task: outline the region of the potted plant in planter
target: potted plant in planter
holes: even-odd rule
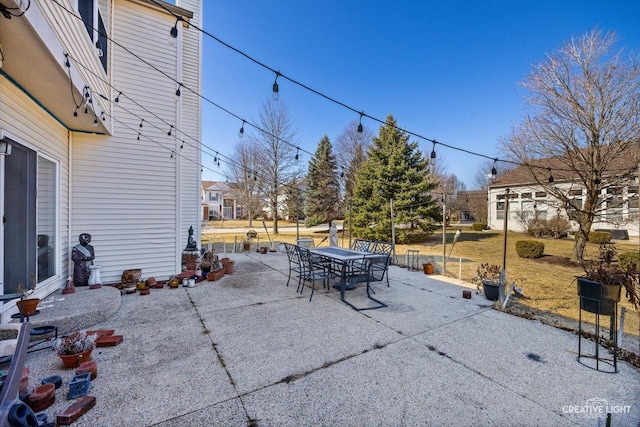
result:
[[[35,277],[33,274],[31,277],[32,283],[32,287],[29,289],[24,289],[24,286],[21,282],[18,286],[16,292],[23,295],[23,299],[16,302],[19,312],[21,312],[23,316],[29,316],[34,314],[40,301],[40,298],[27,298],[35,292],[36,284]]]
[[[478,277],[479,280],[478,289],[482,286],[485,296],[488,300],[495,301],[499,300],[499,289],[501,282],[501,267],[498,265],[486,263],[482,263],[477,269]]]
[[[53,345],[57,355],[62,361],[66,368],[73,368],[78,367],[80,363],[89,360],[94,347],[98,334],[92,334],[88,335],[86,331],[81,331],[73,333],[66,337],[58,338]]]
[[[640,290],[638,284],[638,270],[635,263],[629,263],[625,268],[613,262],[617,251],[612,244],[602,243],[599,247],[599,255],[597,260],[583,262],[584,276],[577,278],[578,294],[580,298],[580,309],[597,314],[612,315],[616,305],[620,300],[623,287],[627,298],[638,312],[640,300]]]

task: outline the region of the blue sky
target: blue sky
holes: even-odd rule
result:
[[[204,0],[204,29],[230,45],[299,82],[381,120],[392,114],[401,127],[431,139],[492,157],[501,157],[496,143],[526,111],[520,82],[537,62],[544,60],[545,55],[565,42],[594,28],[616,32],[620,40],[619,47],[640,52],[640,1],[374,1],[244,0],[222,1]],[[239,116],[255,122],[264,101],[270,96],[275,75],[203,34],[203,95]],[[299,140],[291,142],[312,153],[325,133],[333,143],[350,121],[359,119],[357,114],[279,78],[280,100],[287,104]],[[237,140],[241,121],[203,101],[203,143],[225,155],[230,155]],[[470,188],[483,158],[439,146],[438,158]],[[203,180],[220,180],[224,178],[204,168]],[[379,124],[365,118],[362,123],[378,135]],[[418,140],[423,151],[431,152],[432,143]],[[214,169],[212,156],[204,155],[203,162]],[[301,152],[301,161],[307,162],[309,156]]]

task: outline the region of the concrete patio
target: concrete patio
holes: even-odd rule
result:
[[[627,363],[619,361],[617,374],[596,371],[576,361],[577,335],[497,311],[482,296],[473,292],[470,300],[461,298],[463,287],[393,266],[390,270],[391,287],[376,283],[376,297],[390,305],[385,309],[357,312],[340,302],[338,290],[319,290],[309,303],[310,288],[297,295],[295,283],[286,288],[288,265],[285,253],[247,253],[230,255],[236,262],[234,273],[216,282],[201,282],[193,288],[153,289],[150,296],[121,295],[119,290],[107,287],[92,291],[84,288],[47,308],[31,320],[33,324],[58,323],[62,331],[73,328],[75,315],[82,315],[82,327],[113,329],[125,339],[119,346],[94,349],[93,358],[98,364],[98,377],[91,385],[90,395],[97,396],[97,405],[75,422],[75,426],[431,426],[507,425],[522,426],[605,425],[599,410],[605,405],[614,411],[613,426],[637,426],[640,422],[640,371]],[[30,389],[45,376],[57,373],[63,375],[63,387],[56,392],[56,403],[45,411],[50,418],[73,402],[66,400],[66,388],[74,370],[64,370],[52,349],[29,353],[26,364],[31,370]],[[106,320],[96,311],[97,325],[87,326],[87,313],[105,306],[111,312]],[[346,294],[356,305],[366,305],[364,287]]]

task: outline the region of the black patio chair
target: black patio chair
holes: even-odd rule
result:
[[[289,273],[287,282],[286,286],[289,286],[289,284],[292,274],[297,275],[298,279],[298,289],[302,278],[304,269],[300,259],[297,245],[295,245],[288,243],[284,243],[289,262]]]
[[[369,240],[363,239],[354,239],[351,245],[351,249],[354,250],[365,252],[370,252],[371,247],[373,242]]]
[[[394,245],[392,242],[376,241],[373,246],[371,252],[376,254],[387,255],[384,263],[379,262],[375,262],[369,267],[375,272],[373,273],[376,277],[380,275],[380,279],[375,281],[382,281],[385,275],[388,287],[390,286],[389,282],[388,273],[388,268],[391,262],[391,256],[393,252]]]
[[[332,271],[331,263],[325,261],[311,253],[308,248],[298,246],[297,249],[303,270],[302,275],[302,279],[298,286],[298,290],[301,294],[304,288],[304,283],[308,281],[311,282],[312,288],[309,302],[312,299],[315,288],[315,281],[319,280],[323,280],[323,287],[329,288],[329,280],[335,277]]]

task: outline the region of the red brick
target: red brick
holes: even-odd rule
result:
[[[55,384],[45,384],[35,388],[28,398],[27,403],[31,409],[35,412],[39,412],[47,408],[52,405],[55,401]]]
[[[97,376],[97,365],[96,361],[90,360],[91,361],[82,362],[75,371],[76,375],[86,373],[90,373],[91,375],[91,380],[93,380],[98,377]]]
[[[84,396],[64,410],[61,414],[57,415],[57,425],[69,425],[75,421],[84,414],[96,404],[96,400],[95,396]]]
[[[114,335],[110,336],[107,336],[101,337],[96,340],[96,346],[98,347],[102,347],[115,346],[119,344],[123,341],[123,336],[121,335]]]

